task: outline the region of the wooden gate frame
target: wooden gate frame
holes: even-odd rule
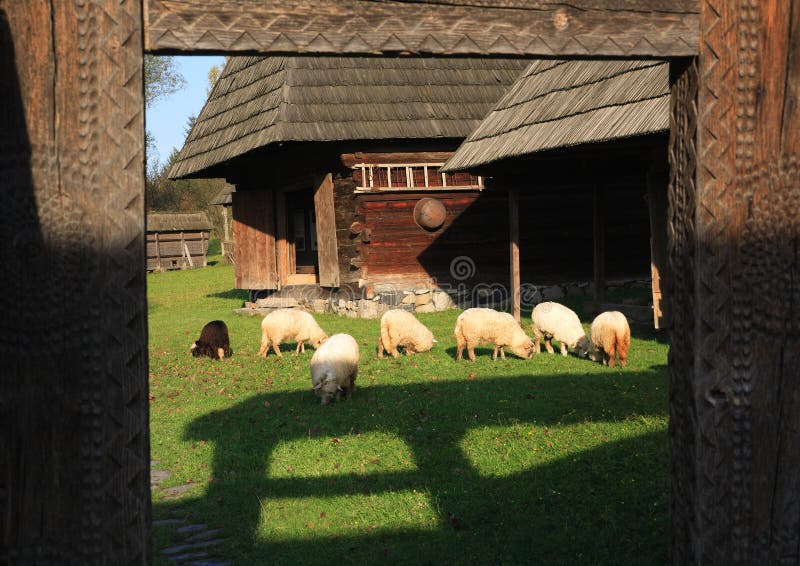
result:
[[[669,255],[673,304],[670,355],[670,550],[672,563],[797,561],[800,542],[800,313],[798,189],[800,49],[800,0],[615,1],[611,10],[592,0],[553,4],[545,0],[294,0],[134,1],[74,0],[70,2],[0,0],[0,91],[6,111],[0,113],[0,201],[6,217],[0,231],[0,262],[6,271],[0,287],[5,323],[0,326],[0,343],[11,375],[0,382],[0,562],[148,563],[150,522],[147,336],[144,255],[144,196],[142,50],[164,53],[229,51],[303,53],[664,57],[673,59]]]

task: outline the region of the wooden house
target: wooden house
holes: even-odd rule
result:
[[[316,285],[326,288],[372,289],[374,284],[409,287],[453,284],[450,262],[468,252],[480,261],[482,271],[474,276],[488,282],[507,277],[505,258],[496,263],[496,247],[507,244],[505,195],[484,192],[483,179],[465,173],[443,174],[438,170],[528,64],[520,59],[432,59],[314,57],[247,57],[231,59],[212,92],[170,173],[174,177],[223,177],[237,188],[232,197],[237,289],[276,290],[298,285]],[[431,224],[428,212],[435,209],[441,213]]]
[[[147,271],[164,271],[202,267],[206,266],[206,257],[210,233],[213,227],[206,213],[177,214],[163,213],[147,214],[146,227],[147,249]]]
[[[663,326],[661,281],[666,269],[667,171],[667,131],[669,127],[669,64],[656,60],[539,60],[531,64],[444,167],[448,171],[466,170],[491,177],[490,187],[508,192],[511,202],[512,226],[519,215],[519,229],[512,233],[510,253],[512,288],[541,277],[541,271],[593,281],[594,308],[605,300],[604,290],[608,279],[651,278],[655,326]],[[571,259],[569,272],[549,269],[541,250],[543,245],[558,246]],[[562,207],[571,210],[572,222],[564,224],[562,218],[549,212]]]

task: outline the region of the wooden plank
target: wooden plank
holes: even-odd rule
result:
[[[237,191],[233,193],[233,228],[235,244],[235,271],[236,289],[277,289],[278,284],[273,206],[273,192],[270,188],[265,190],[241,189],[237,186]]]
[[[311,3],[301,0],[217,0],[213,2],[178,2],[167,0],[145,0],[145,49],[155,52],[214,52],[309,53],[481,55],[502,55],[551,56],[555,55],[634,56],[684,56],[697,54],[699,44],[699,19],[697,2],[692,0],[623,0],[609,3],[587,0],[559,3],[543,0],[500,0],[492,3],[457,1],[384,2],[369,0],[321,0]]]
[[[796,110],[800,68],[800,1],[731,2],[701,0],[703,38],[698,66],[676,74],[672,124],[675,128],[670,153],[673,170],[670,191],[670,276],[678,296],[670,302],[672,347],[670,351],[670,560],[673,564],[726,563],[753,564],[798,562],[800,543],[800,451],[797,446],[800,416],[800,291],[797,284],[800,198],[800,115]]]
[[[0,340],[8,352],[0,381],[0,563],[139,564],[150,563],[150,517],[147,322],[144,239],[143,120],[141,2],[65,2],[0,0],[0,197],[3,231],[0,252],[5,276],[0,278],[0,304],[9,324],[0,325]]]
[[[338,252],[332,175],[329,173],[315,182],[317,187],[314,194],[314,201],[317,229],[317,242],[319,269],[319,284],[324,287],[338,287],[340,283],[338,260]]]
[[[288,284],[288,277],[290,273],[289,267],[290,263],[289,253],[290,249],[288,244],[287,235],[287,227],[286,196],[284,192],[278,191],[275,196],[276,200],[276,258],[278,274],[278,288]]]
[[[512,314],[518,323],[521,316],[520,293],[520,258],[519,241],[520,237],[519,222],[519,190],[516,186],[508,189],[508,208],[510,264],[510,273],[509,277],[510,285],[510,297],[512,309]]]
[[[647,199],[650,223],[651,273],[652,287],[653,322],[656,329],[668,328],[668,320],[666,302],[664,295],[666,282],[668,277],[667,268],[667,218],[668,208],[667,187],[669,179],[669,171],[666,163],[656,162],[647,177]]]

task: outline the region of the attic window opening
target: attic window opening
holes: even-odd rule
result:
[[[378,164],[359,163],[353,166],[353,175],[356,185],[356,192],[393,191],[435,190],[480,190],[484,188],[483,178],[467,172],[445,173],[440,172],[443,162],[436,163]]]

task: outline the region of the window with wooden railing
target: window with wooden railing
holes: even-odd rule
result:
[[[375,164],[362,163],[353,166],[356,192],[420,190],[483,190],[483,177],[473,175],[468,172],[444,173],[440,171],[443,163],[376,164]]]

